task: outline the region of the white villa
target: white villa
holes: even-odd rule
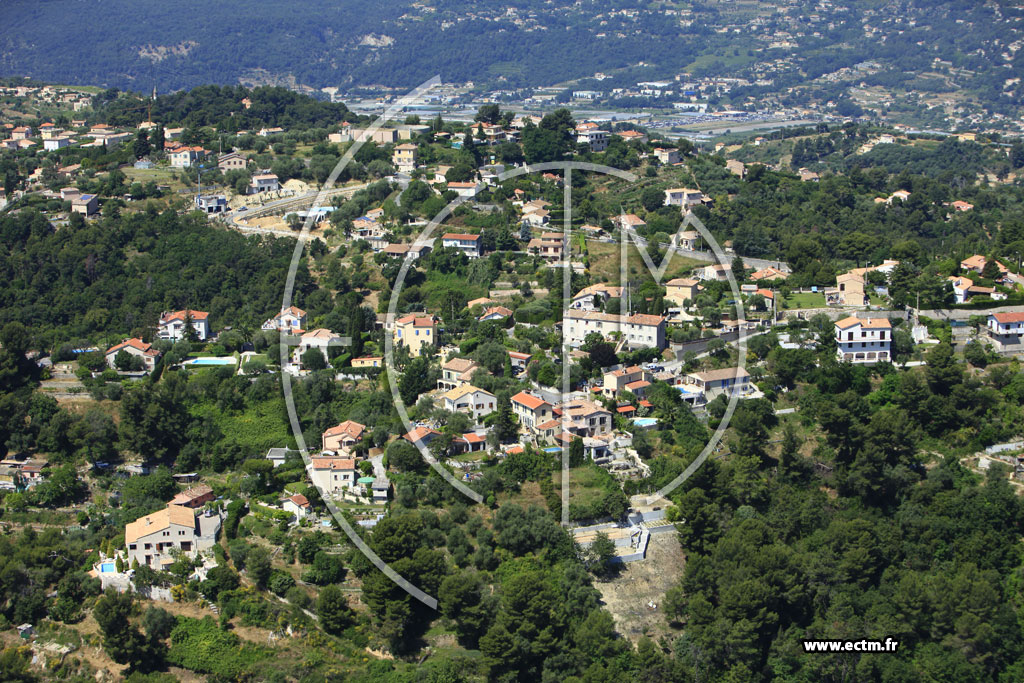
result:
[[[860,319],[855,317],[849,317],[835,322],[835,329],[837,345],[837,356],[840,361],[864,364],[891,361],[891,349],[892,333],[890,320],[883,318]]]

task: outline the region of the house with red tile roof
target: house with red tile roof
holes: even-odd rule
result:
[[[420,355],[423,349],[432,348],[437,344],[438,320],[435,316],[423,313],[405,315],[395,320],[394,339],[395,344],[404,344],[413,358]]]
[[[171,505],[178,505],[193,509],[201,507],[206,503],[214,500],[215,496],[212,488],[207,484],[200,484],[175,495],[169,503]]]
[[[553,406],[545,400],[527,392],[522,391],[511,397],[511,405],[514,413],[522,426],[533,432],[541,424],[550,420],[554,417]]]
[[[468,452],[477,452],[486,450],[487,440],[485,435],[471,432],[454,438],[452,446],[455,453]]]
[[[1024,312],[1002,312],[989,315],[986,324],[991,336],[1002,338],[1003,343],[1021,343],[1021,339],[1024,334]]]
[[[479,258],[482,254],[482,239],[480,235],[460,233],[445,233],[441,238],[443,247],[448,248],[456,248],[470,258]],[[449,183],[449,187],[453,184]]]
[[[307,498],[301,494],[296,494],[281,501],[281,506],[284,511],[290,513],[298,520],[303,519],[312,513],[312,508]]]
[[[313,483],[323,495],[334,495],[351,491],[355,488],[357,479],[356,459],[349,457],[311,457],[308,469]]]
[[[347,420],[326,430],[322,435],[322,451],[336,453],[349,450],[362,440],[366,431],[366,426],[351,420]]]
[[[441,435],[441,432],[425,426],[418,426],[401,437],[414,445],[421,446],[427,446],[435,438]]]
[[[892,326],[888,318],[859,318],[851,316],[835,322],[835,329],[838,360],[860,364],[869,364],[880,362],[891,361]]]
[[[264,322],[261,329],[266,330],[275,330],[300,334],[303,332],[306,326],[307,315],[305,311],[295,306],[284,308],[278,313],[270,319]]]
[[[503,320],[513,316],[513,311],[503,306],[497,306],[486,309],[478,319],[481,322],[486,321]]]
[[[155,363],[161,354],[149,344],[137,338],[131,338],[109,348],[105,353],[105,357],[108,367],[116,369],[115,364],[115,360],[118,352],[124,350],[127,354],[141,358],[147,372],[151,372],[155,368]]]
[[[204,341],[210,336],[209,317],[209,312],[187,309],[171,312],[163,312],[158,323],[157,338],[179,341],[185,338],[185,327],[187,318],[191,320],[191,326],[200,341]]]

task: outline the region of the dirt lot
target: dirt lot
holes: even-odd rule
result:
[[[610,581],[595,581],[595,586],[600,592],[604,603],[613,616],[619,633],[635,643],[643,634],[656,640],[671,631],[666,623],[661,609],[664,595],[680,578],[685,564],[685,557],[675,533],[652,535],[645,560],[626,564],[618,576]],[[651,600],[658,606],[651,610],[647,605]]]

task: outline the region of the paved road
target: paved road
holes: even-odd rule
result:
[[[370,461],[373,466],[374,477],[378,479],[387,479],[387,474],[383,464],[384,453],[379,455],[370,458]]]
[[[951,320],[966,320],[975,315],[986,316],[997,313],[1024,312],[1024,306],[1018,305],[1010,305],[1012,306],[996,307],[985,309],[950,309],[922,310],[918,311],[920,316],[936,319]]]

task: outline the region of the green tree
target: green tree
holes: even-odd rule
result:
[[[584,446],[583,440],[578,437],[574,437],[570,443],[569,452],[569,461],[570,467],[578,467],[583,466],[586,462]]]
[[[613,541],[603,532],[598,531],[590,547],[590,551],[593,557],[592,569],[596,575],[602,576],[608,573],[612,566],[612,561],[615,556],[615,546]]]
[[[497,397],[497,416],[492,428],[496,439],[501,443],[506,443],[514,440],[518,434],[519,426],[512,409],[510,398],[507,392],[500,392]]]
[[[151,150],[149,138],[147,131],[143,129],[137,132],[133,145],[133,153],[137,160],[149,155]]]
[[[253,546],[246,555],[245,566],[246,573],[249,577],[259,589],[264,590],[267,588],[269,579],[271,574],[271,559],[269,551],[265,548],[261,546]]]
[[[501,116],[499,104],[493,103],[481,105],[474,119],[476,121],[491,124],[497,124]]]
[[[424,357],[420,356],[411,360],[406,367],[399,381],[399,393],[403,402],[408,406],[414,405],[421,394],[426,392],[434,387],[434,375],[430,372],[429,361]]]
[[[337,585],[332,584],[321,588],[317,602],[317,612],[322,628],[328,633],[335,635],[341,634],[346,628],[354,623],[354,614],[348,603],[344,593]]]
[[[128,665],[130,669],[142,669],[151,654],[141,631],[129,621],[134,606],[131,592],[119,593],[113,589],[109,590],[99,599],[93,609],[93,615],[97,622],[103,635],[103,645],[106,652],[116,663]]]
[[[303,368],[313,371],[322,370],[327,368],[327,362],[322,351],[318,348],[310,348],[301,354],[301,360]]]
[[[985,262],[984,266],[981,272],[982,278],[989,280],[997,280],[1000,276],[1000,271],[998,263],[994,257],[989,257]]]
[[[977,368],[985,368],[988,363],[988,354],[984,344],[977,339],[971,339],[964,348],[964,358],[971,365]]]
[[[422,471],[428,466],[417,447],[402,438],[393,442],[388,446],[387,453],[387,458],[389,466],[400,472],[415,472]]]
[[[641,194],[641,203],[645,210],[652,212],[656,210],[664,204],[664,192],[655,187],[646,187]]]

